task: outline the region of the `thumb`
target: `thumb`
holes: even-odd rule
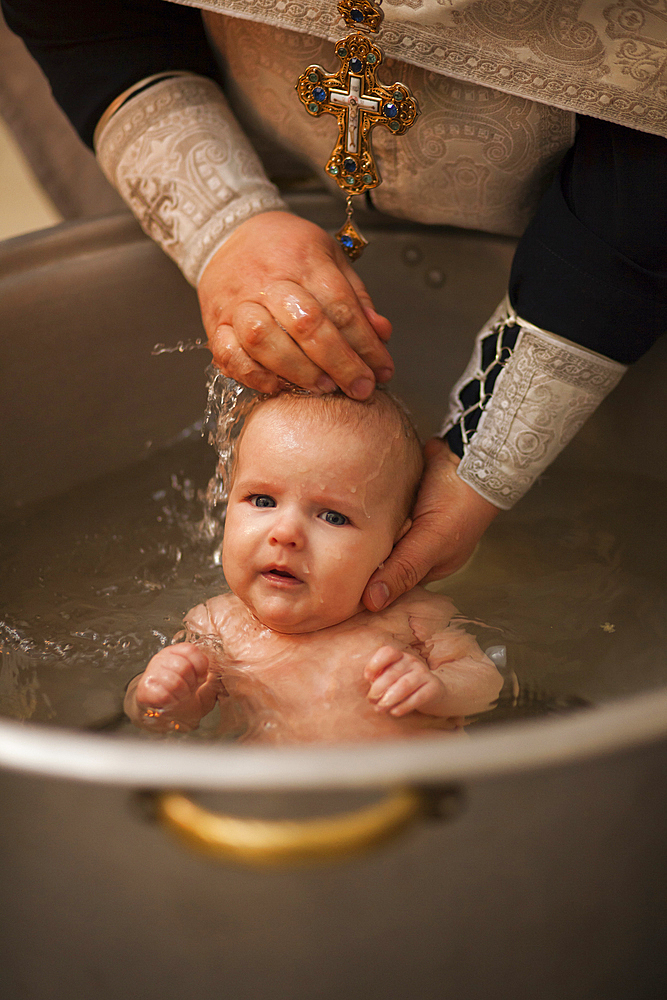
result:
[[[387,561],[371,577],[362,596],[362,600],[366,608],[373,612],[380,611],[399,597],[417,585],[428,573],[431,568],[430,552],[432,548],[427,535],[417,526],[412,527],[408,533],[396,545]]]

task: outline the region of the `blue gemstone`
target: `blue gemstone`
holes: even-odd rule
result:
[[[354,242],[351,237],[347,235],[341,234],[338,238],[342,246],[348,249],[354,249]]]
[[[350,70],[354,73],[361,73],[363,69],[363,64],[361,60],[357,58],[352,58],[350,62]]]
[[[391,103],[386,103],[383,107],[383,113],[386,118],[392,119],[396,117],[398,113],[398,110],[395,104]]]
[[[354,173],[357,169],[357,164],[355,160],[350,158],[346,158],[343,162],[343,166],[346,172],[350,173]]]
[[[364,12],[356,8],[352,8],[350,11],[350,15],[353,21],[360,23],[365,20],[365,16]]]
[[[313,97],[317,102],[322,103],[327,100],[327,92],[321,87],[315,87],[313,90]]]

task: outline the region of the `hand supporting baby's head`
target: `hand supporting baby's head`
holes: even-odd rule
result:
[[[357,402],[339,393],[320,397],[284,393],[256,404],[239,437],[232,472],[223,546],[223,566],[228,585],[262,623],[277,631],[292,633],[314,631],[344,621],[360,610],[360,599],[368,579],[411,525],[409,517],[422,470],[421,445],[401,405],[385,392],[377,390],[367,402]]]

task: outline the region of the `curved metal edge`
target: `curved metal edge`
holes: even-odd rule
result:
[[[158,788],[171,787],[217,790],[273,790],[342,789],[450,782],[484,778],[576,762],[645,745],[667,737],[667,690],[661,689],[600,707],[578,711],[569,716],[504,724],[464,740],[450,741],[443,737],[397,740],[339,746],[272,748],[144,742],[139,738],[83,734],[45,728],[36,724],[0,721],[0,766],[37,775],[131,787]]]
[[[21,273],[52,265],[57,261],[64,259],[70,260],[83,255],[111,252],[120,245],[124,246],[138,241],[153,246],[130,211],[92,219],[66,221],[49,228],[20,235],[0,242],[0,281]]]

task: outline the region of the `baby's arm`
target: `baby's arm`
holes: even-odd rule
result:
[[[212,710],[221,691],[220,679],[211,675],[209,657],[204,648],[193,643],[179,643],[162,649],[151,659],[145,671],[129,683],[123,708],[131,721],[137,726],[159,732],[175,729],[187,731],[197,728],[201,719]]]
[[[487,711],[497,699],[503,684],[503,680],[494,663],[484,654],[473,636],[461,628],[450,625],[421,642],[421,650],[432,674],[440,679],[447,692],[448,715],[468,716]]]
[[[385,619],[388,629],[410,646],[406,652],[386,645],[376,653],[367,666],[365,676],[370,685],[368,696],[378,709],[399,716],[414,711],[449,719],[460,719],[488,709],[498,697],[503,681],[494,664],[481,650],[474,637],[451,622],[457,610],[449,599],[418,587],[393,606],[392,618]]]

